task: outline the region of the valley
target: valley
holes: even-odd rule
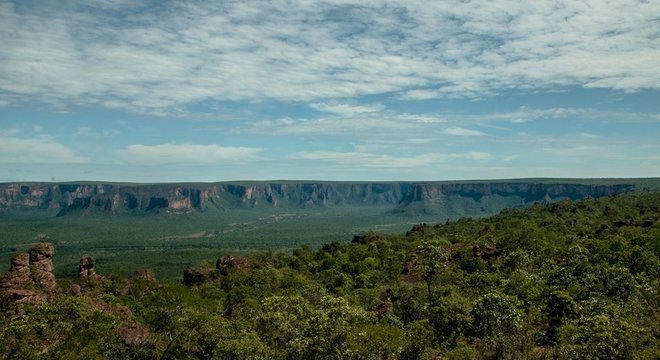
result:
[[[136,267],[143,266],[153,268],[160,280],[181,281],[181,269],[227,253],[246,254],[257,251],[288,252],[300,246],[315,248],[332,241],[349,242],[355,234],[367,231],[399,234],[417,223],[440,223],[465,217],[483,217],[495,214],[505,208],[524,208],[536,202],[544,203],[567,199],[609,196],[658,188],[658,179],[609,179],[589,180],[567,179],[523,179],[498,181],[369,183],[327,182],[251,182],[196,184],[38,183],[0,184],[0,263],[6,263],[16,251],[25,251],[36,239],[46,239],[56,245],[58,254],[54,262],[55,272],[59,277],[72,278],[76,277],[78,260],[85,255],[95,255],[100,273],[130,274]]]

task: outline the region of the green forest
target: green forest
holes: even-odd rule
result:
[[[331,242],[317,249],[306,246],[283,252],[269,251],[207,259],[207,263],[183,269],[184,283],[160,282],[116,273],[85,279],[58,279],[54,289],[29,288],[37,294],[32,301],[17,301],[6,294],[0,300],[0,359],[491,359],[660,359],[660,193],[641,193],[606,198],[538,204],[526,209],[506,209],[497,215],[481,219],[462,218],[437,224],[418,224],[402,235],[367,232],[356,234],[350,243]]]

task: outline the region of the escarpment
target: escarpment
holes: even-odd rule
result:
[[[505,207],[524,207],[536,202],[550,202],[563,199],[578,199],[589,196],[594,197],[610,196],[634,190],[636,185],[622,183],[606,185],[591,185],[580,183],[562,183],[536,182],[529,181],[468,182],[394,182],[372,183],[324,182],[270,182],[191,184],[58,184],[35,183],[17,184],[0,184],[0,211],[31,209],[49,210],[58,216],[77,214],[83,215],[95,213],[125,214],[138,213],[185,213],[194,211],[248,209],[305,209],[356,206],[380,207],[393,213],[419,213],[475,216],[495,213]]]

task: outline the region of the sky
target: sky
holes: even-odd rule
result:
[[[151,1],[64,1],[0,0],[0,182],[31,181],[207,182],[241,180],[279,180],[409,181],[554,177],[660,177],[660,1],[591,0],[521,1],[504,0],[466,1],[391,0]]]

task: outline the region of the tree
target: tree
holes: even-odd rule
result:
[[[415,254],[418,260],[415,268],[421,272],[423,281],[426,283],[427,289],[428,304],[429,310],[434,304],[433,300],[432,287],[437,276],[447,267],[447,256],[440,246],[428,241],[426,241],[416,249]]]
[[[482,338],[486,346],[486,350],[493,351],[497,358],[510,358],[512,353],[516,353],[521,351],[524,344],[523,323],[523,313],[521,310],[521,304],[516,297],[495,293],[488,293],[477,300],[471,311],[472,322],[471,331],[474,336]]]

